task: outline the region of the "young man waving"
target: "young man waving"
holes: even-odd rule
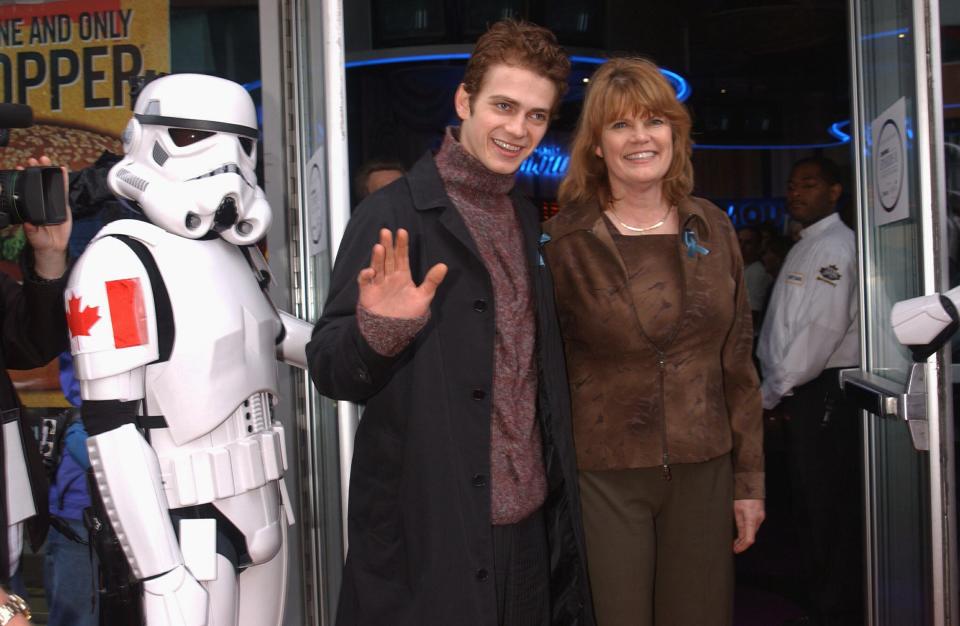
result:
[[[312,377],[320,392],[332,398],[367,403],[357,435],[351,473],[348,553],[337,621],[339,626],[417,625],[500,626],[580,625],[593,623],[584,564],[582,533],[562,346],[553,307],[552,282],[539,254],[540,232],[537,209],[514,189],[514,173],[538,145],[566,88],[570,62],[550,31],[530,24],[502,21],[479,39],[454,100],[461,127],[448,129],[439,153],[424,155],[406,176],[369,197],[358,207],[346,231],[334,269],[330,295],[307,350]]]

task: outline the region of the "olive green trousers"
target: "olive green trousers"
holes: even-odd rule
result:
[[[598,626],[729,626],[732,621],[734,579],[733,570],[733,481],[730,457],[726,455],[701,463],[671,465],[671,480],[665,480],[661,468],[650,468],[580,472],[580,485],[590,579]]]

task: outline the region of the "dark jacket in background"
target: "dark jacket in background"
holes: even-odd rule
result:
[[[762,410],[758,379],[752,359],[752,322],[743,279],[743,265],[735,232],[727,215],[706,200],[689,197],[679,204],[682,309],[673,339],[659,348],[642,333],[635,308],[645,304],[633,301],[626,270],[597,204],[565,207],[543,227],[551,239],[544,248],[555,279],[558,309],[566,347],[579,469],[591,471],[662,466],[666,452],[670,463],[699,463],[732,452],[735,498],[764,498]]]
[[[0,340],[0,411],[17,408],[21,405],[6,369],[30,369],[43,366],[69,347],[69,340],[64,312],[63,293],[66,281],[66,274],[58,280],[44,281],[34,275],[28,247],[24,252],[28,259],[24,272],[24,282],[22,286],[5,273],[0,272],[0,323],[3,327]],[[20,419],[21,435],[24,441],[38,515],[27,523],[27,528],[32,547],[38,549],[45,537],[47,525],[46,505],[47,491],[46,479],[33,433],[25,421]],[[6,500],[5,495],[0,498],[0,526],[3,530],[3,537],[0,543],[0,583],[7,584],[9,563],[7,532]],[[4,473],[5,464],[2,427],[0,430],[0,474]],[[0,476],[6,490],[6,476]]]
[[[431,155],[427,154],[401,179],[368,198],[355,210],[340,247],[327,303],[307,350],[311,375],[320,392],[332,398],[367,403],[355,440],[350,483],[349,544],[337,619],[337,626],[497,626],[489,485],[491,398],[495,322],[491,281],[465,223],[447,195]],[[533,287],[537,322],[538,418],[542,428],[548,491],[544,511],[551,554],[552,625],[561,626],[593,625],[587,581],[564,357],[554,306],[551,278],[539,255],[540,230],[536,208],[515,191],[511,193],[521,227]],[[355,313],[358,297],[357,274],[368,265],[380,228],[399,229],[409,230],[412,279],[419,284],[430,267],[441,261],[450,268],[432,303],[429,323],[403,352],[393,358],[377,355],[359,333]]]

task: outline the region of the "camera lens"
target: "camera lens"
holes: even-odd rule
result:
[[[22,170],[0,170],[0,227],[26,222],[37,225],[60,224],[66,220],[66,197],[63,171],[57,167],[32,167]]]

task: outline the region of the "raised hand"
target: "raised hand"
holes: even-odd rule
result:
[[[72,213],[68,206],[66,213],[66,220],[61,224],[39,226],[27,223],[23,224],[24,233],[34,252],[34,271],[40,277],[46,279],[56,279],[63,275],[66,268],[66,252],[72,227]],[[48,166],[52,164],[48,157],[43,156],[38,159],[32,158],[28,159],[28,167]],[[66,181],[67,173],[66,168],[61,168],[64,176],[65,196],[69,195]]]
[[[409,265],[409,234],[402,228],[397,231],[395,245],[390,229],[380,229],[380,242],[373,246],[370,265],[359,273],[358,277],[360,306],[377,315],[396,318],[411,319],[426,314],[438,287],[444,279],[447,272],[447,266],[442,263],[432,266],[419,287],[413,283]]]

